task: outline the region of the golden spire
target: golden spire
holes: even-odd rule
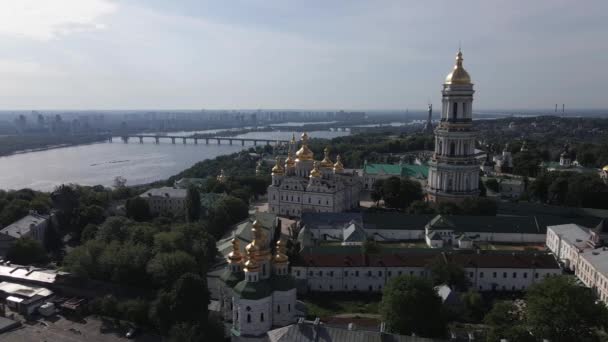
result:
[[[314,164],[314,168],[311,170],[310,175],[311,178],[319,178],[321,177],[321,173],[319,170],[319,162],[315,161]]]
[[[462,53],[459,49],[456,59],[456,63],[452,72],[446,76],[445,84],[471,84],[471,79],[467,71],[463,67],[463,63]]]
[[[279,157],[276,157],[276,163],[274,167],[272,169],[272,175],[282,175],[284,174],[284,170],[282,166],[281,167],[281,162]]]
[[[288,156],[285,162],[285,167],[288,168],[294,168],[295,166],[295,160],[293,157],[293,153],[291,149],[288,152]]]
[[[226,181],[227,177],[223,169],[222,170],[221,168],[220,173],[216,178],[218,182],[223,183]]]
[[[324,152],[324,159],[321,161],[320,166],[323,168],[332,168],[333,164],[329,156],[329,152],[330,152],[328,147],[325,147]]]
[[[341,156],[339,155],[337,155],[336,163],[333,166],[333,170],[338,173],[343,171],[344,169],[344,167],[341,160]]]
[[[262,174],[262,161],[261,159],[259,160],[258,161],[256,165],[255,172],[256,176],[258,176]]]
[[[265,246],[266,238],[264,233],[264,229],[261,223],[257,220],[255,220],[252,225],[251,231],[253,240],[246,246],[246,251],[256,258],[257,260],[270,259],[271,253],[269,246]]]
[[[308,137],[307,133],[303,133],[301,137],[302,145],[300,149],[296,152],[296,163],[297,161],[308,160],[313,160],[313,152],[309,149],[307,145],[308,143]]]
[[[248,250],[247,253],[247,260],[244,265],[244,271],[247,272],[255,272],[259,271],[259,264],[256,262],[255,257],[252,252]]]
[[[291,144],[295,145],[296,143],[295,133],[293,133],[292,136],[292,138],[290,142]]]
[[[279,239],[276,244],[276,252],[274,258],[274,262],[277,264],[282,264],[288,262],[289,260],[288,256],[286,254],[286,247],[285,242],[281,239]]]
[[[232,251],[228,254],[228,262],[231,264],[240,263],[242,260],[242,256],[240,252],[240,242],[236,237],[231,240],[232,247]]]

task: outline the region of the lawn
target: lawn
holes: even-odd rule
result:
[[[375,295],[354,293],[332,293],[330,294],[311,294],[299,299],[305,303],[308,311],[307,318],[324,317],[329,317],[341,314],[379,314],[379,305],[381,298],[380,294]]]

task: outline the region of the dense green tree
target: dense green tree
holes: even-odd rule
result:
[[[485,307],[483,299],[481,295],[476,290],[470,289],[466,292],[461,294],[460,298],[463,305],[464,312],[463,313],[463,317],[466,321],[473,322],[478,322],[482,320],[485,312]]]
[[[548,339],[555,342],[568,341],[594,341],[595,329],[604,328],[608,325],[608,310],[604,304],[596,298],[591,289],[579,285],[573,276],[551,276],[530,287],[526,295],[526,322],[532,333],[536,336]]]
[[[422,200],[418,200],[411,203],[407,210],[408,215],[409,214],[418,215],[422,215],[435,214],[436,210],[427,202]]]
[[[415,334],[420,336],[431,337],[443,336],[445,331],[445,323],[441,315],[442,303],[440,298],[435,291],[431,283],[424,279],[416,277],[404,276],[400,276],[391,279],[385,287],[383,293],[380,310],[383,319],[386,323],[389,330],[395,333],[407,335]]]
[[[401,209],[406,209],[411,203],[422,199],[423,195],[421,185],[416,181],[405,178],[391,177],[384,180],[381,184],[382,188],[381,189],[382,198],[386,207]]]
[[[498,193],[500,189],[498,181],[494,178],[490,178],[485,181],[485,184],[487,188],[496,193]]]
[[[197,272],[197,265],[195,259],[190,255],[182,251],[174,251],[176,252],[164,253],[158,253],[150,260],[147,266],[147,271],[158,284],[162,286],[167,286],[171,284],[171,282],[178,278],[185,273],[192,273]]]
[[[5,226],[9,225],[27,215],[29,212],[30,207],[28,202],[24,200],[20,199],[16,199],[9,202],[3,209],[0,213],[0,226]]]
[[[467,198],[460,203],[461,214],[465,215],[484,216],[495,216],[497,212],[498,207],[496,201],[490,198],[477,197],[479,198],[469,197],[471,198]]]
[[[384,185],[384,181],[382,180],[377,180],[372,184],[372,189],[370,194],[372,201],[374,201],[377,207],[379,205],[379,201],[382,199],[383,195],[382,190]]]
[[[7,252],[7,258],[13,262],[17,264],[26,265],[40,263],[47,261],[47,257],[46,252],[41,243],[36,240],[28,238],[21,238],[13,242]]]
[[[185,273],[174,283],[170,294],[172,299],[172,313],[175,320],[183,322],[199,322],[207,317],[208,313],[208,307],[210,300],[210,296],[207,287],[206,278],[201,277],[197,274],[189,273]]]
[[[186,218],[188,222],[194,222],[200,220],[201,210],[201,199],[199,190],[195,186],[190,186],[187,191],[186,202]]]
[[[95,238],[98,230],[99,230],[99,226],[92,224],[87,224],[84,228],[81,234],[81,242],[85,242],[87,241]]]
[[[126,218],[118,216],[114,216],[108,218],[104,223],[100,225],[98,230],[96,234],[96,238],[105,242],[109,242],[114,240],[123,242],[122,241],[126,240],[129,235],[129,226],[133,223]]]
[[[511,341],[531,342],[536,340],[527,330],[526,326],[523,323],[523,312],[513,301],[501,301],[495,303],[490,311],[484,316],[484,322],[488,328],[486,338],[488,342],[500,342],[502,338]]]
[[[150,219],[151,215],[149,206],[148,202],[144,199],[138,196],[126,200],[125,207],[127,217],[137,221],[145,221]]]
[[[446,284],[461,291],[466,289],[469,284],[464,268],[461,266],[448,260],[446,260],[442,257],[437,257],[432,260],[427,267],[430,272],[431,281],[432,281],[434,285]]]
[[[44,249],[52,255],[58,260],[63,254],[63,243],[59,232],[57,228],[53,218],[48,220],[47,225],[45,231],[43,243]]]

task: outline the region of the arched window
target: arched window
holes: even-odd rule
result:
[[[440,140],[438,146],[438,152],[440,156],[442,153],[443,148],[443,144],[442,140]]]
[[[290,312],[291,307],[289,303],[288,306],[288,312]]]
[[[452,185],[453,187],[452,180],[450,177],[448,180],[447,186],[447,190],[450,191],[452,191]]]
[[[266,274],[266,264],[264,264],[266,263],[262,264],[262,273],[264,277]]]
[[[466,115],[466,102],[463,102],[462,105],[462,109],[463,117],[467,116]]]
[[[453,103],[453,112],[452,114],[454,122],[457,118],[457,102]]]
[[[251,315],[249,314],[247,314],[247,323],[251,323]]]
[[[470,176],[466,176],[468,177],[465,177],[465,187],[468,192],[470,189]]]
[[[277,313],[280,313],[281,309],[280,311],[280,305],[277,305]]]
[[[263,322],[264,322],[264,313],[262,313],[264,312],[260,313],[260,321]]]
[[[453,141],[450,145],[450,156],[454,156],[455,154],[455,148],[456,150],[455,144]]]

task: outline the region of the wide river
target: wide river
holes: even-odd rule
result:
[[[113,143],[99,143],[17,154],[0,158],[0,189],[12,189],[31,188],[36,190],[49,191],[64,183],[74,183],[86,185],[112,185],[115,177],[120,176],[126,178],[128,185],[147,183],[168,178],[200,161],[239,151],[243,148],[238,141],[232,147],[225,141],[219,146],[211,139],[209,145],[202,143],[195,145],[190,141],[185,146],[179,139],[174,146],[169,139],[161,139],[160,145],[154,144],[153,139],[145,139],[143,144],[132,138],[128,144],[124,144],[119,138],[115,138]],[[241,138],[256,138],[274,140],[291,138],[292,132],[274,132],[253,132],[235,136]],[[316,131],[308,133],[313,138],[331,138],[349,134],[349,132]],[[249,143],[244,147],[248,148],[253,145]]]

